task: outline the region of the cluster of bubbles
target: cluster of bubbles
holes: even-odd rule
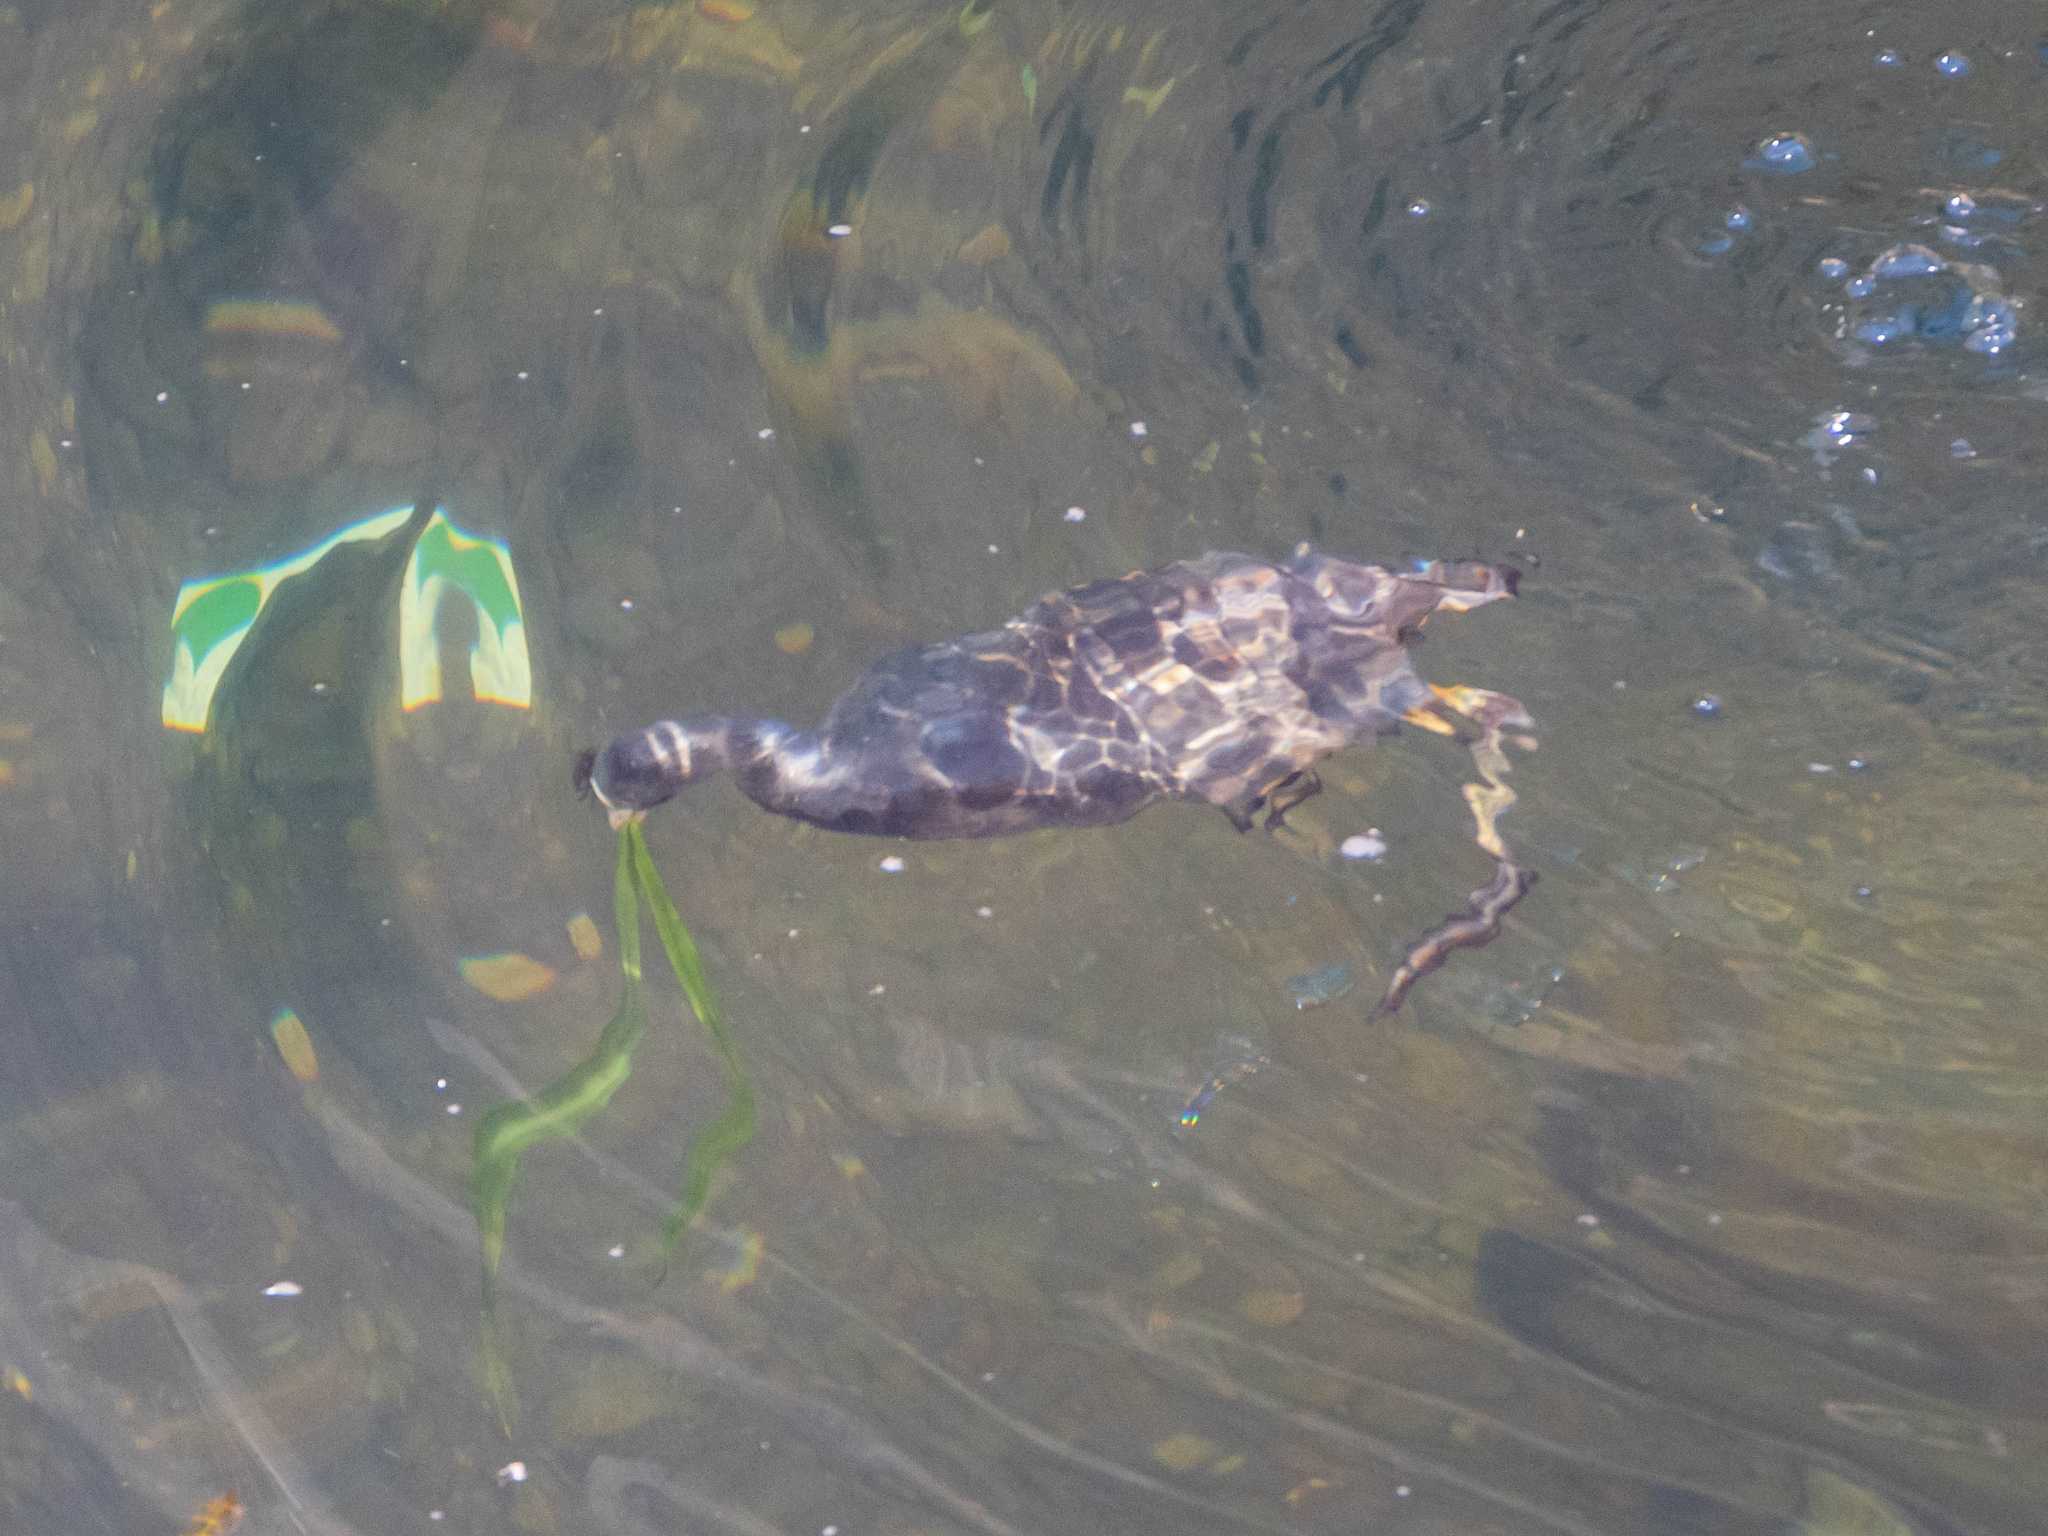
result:
[[[2020,338],[2023,301],[2008,292],[1997,263],[2019,255],[2018,227],[2042,212],[2040,204],[2012,193],[1954,188],[1928,193],[1933,201],[1908,218],[1913,233],[1860,260],[1831,254],[1818,261],[1815,275],[1837,290],[1821,302],[1846,361],[1860,364],[1885,351],[1953,348],[1993,360],[2010,352]],[[1745,170],[1766,177],[1796,177],[1812,172],[1827,159],[1804,132],[1780,131],[1761,139],[1742,163]],[[1736,203],[1697,243],[1698,254],[1714,258],[1728,253],[1759,221],[1748,207]],[[2000,162],[2000,152],[1975,143],[1952,147],[1948,157],[1980,171]],[[1932,58],[1932,68],[1944,78],[1959,79],[1973,72],[1970,57],[1951,48]],[[1885,48],[1874,56],[1879,69],[1902,69],[1906,62],[1897,49]],[[2048,44],[2043,44],[2042,62],[2048,65]]]
[[[1887,248],[1852,276],[1847,261],[1831,257],[1820,262],[1820,276],[1843,283],[1838,337],[1875,349],[1910,339],[1933,345],[1958,345],[1965,351],[1995,358],[2012,347],[2018,336],[2020,303],[2004,292],[1998,272],[1990,265],[1951,260],[1920,243],[1900,243]],[[1967,200],[1967,195],[1958,193],[1949,201]]]

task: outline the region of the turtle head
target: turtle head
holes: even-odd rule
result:
[[[1514,594],[1517,572],[1480,561],[1416,561],[1406,572],[1344,560],[1301,546],[1289,568],[1312,584],[1329,617],[1345,628],[1353,627],[1406,639],[1431,615],[1441,609],[1459,613]]]
[[[675,796],[685,785],[729,766],[734,723],[722,717],[696,717],[663,721],[615,737],[606,747],[579,755],[571,780],[578,793],[593,796],[605,809],[615,828]]]
[[[1439,593],[1434,606],[1456,612],[1464,612],[1487,603],[1516,595],[1520,573],[1512,568],[1479,561],[1419,561],[1415,573],[1409,580],[1437,588]]]

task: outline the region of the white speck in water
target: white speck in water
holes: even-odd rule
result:
[[[768,441],[773,439],[775,435],[775,430],[771,427],[765,427],[757,431],[756,435],[759,440],[764,441]]]
[[[311,691],[317,695],[322,695],[329,691],[329,685],[325,682],[316,682],[311,685]]]
[[[499,1468],[495,1475],[498,1486],[504,1487],[522,1484],[528,1479],[528,1470],[524,1461],[514,1460]]]
[[[852,233],[852,227],[849,223],[839,222],[828,226],[825,232],[830,238],[842,238]]]
[[[999,546],[992,543],[987,546],[987,552],[992,555],[1000,553]]]
[[[976,909],[976,916],[986,919],[994,916],[992,907],[983,904]]]
[[[886,992],[886,985],[878,983],[870,988],[868,995],[873,996],[883,996]]]
[[[1396,1497],[1404,1499],[1410,1497],[1412,1490],[1409,1485],[1403,1484],[1397,1486],[1395,1490]]]
[[[240,383],[240,389],[245,392],[250,391],[253,387],[251,382],[245,380]]]
[[[809,134],[812,130],[811,125],[806,123],[799,126],[798,130],[800,134]]]
[[[1064,514],[1064,520],[1069,523],[1079,523],[1085,521],[1087,514],[1085,509],[1078,505],[1071,505]]]
[[[634,608],[634,600],[629,597],[620,599],[619,606],[623,611],[632,611]]]
[[[168,402],[169,397],[169,391],[159,391],[155,397],[156,402],[160,404]]]
[[[462,1111],[462,1106],[460,1102],[451,1102],[444,1107],[445,1113],[451,1116],[459,1115]]]
[[[1722,1217],[1720,1213],[1710,1213],[1707,1219],[1709,1226],[1719,1226],[1722,1222]]]
[[[1597,1214],[1590,1213],[1582,1213],[1575,1218],[1578,1225],[1589,1228],[1597,1227],[1600,1223]]]
[[[264,1288],[261,1295],[271,1298],[293,1298],[303,1295],[304,1288],[301,1283],[290,1280],[280,1280]]]
[[[448,1080],[444,1077],[438,1077],[435,1081],[434,1085],[437,1092],[446,1092],[448,1085]]]
[[[607,1257],[615,1260],[623,1259],[625,1252],[624,1244],[613,1244],[607,1251]]]
[[[902,872],[906,867],[904,859],[897,855],[892,854],[883,858],[879,862],[878,867],[882,872],[894,874]]]
[[[530,379],[530,372],[526,370],[520,370],[515,375],[516,381],[525,382]]]
[[[603,306],[595,306],[592,311],[593,317],[600,317],[604,314],[604,310]]]
[[[787,937],[793,940],[799,937],[800,930],[793,927],[787,931]]]
[[[1363,834],[1355,834],[1345,838],[1340,846],[1340,853],[1345,859],[1376,861],[1384,856],[1388,846],[1376,827]]]
[[[1817,762],[1809,762],[1807,766],[1808,772],[1815,775],[1823,775],[1832,773],[1834,769],[1832,764]]]
[[[429,1510],[428,1516],[429,1522],[440,1522],[445,1520],[445,1511],[438,1508]]]
[[[1146,422],[1142,420],[1135,420],[1130,423],[1129,432],[1132,437],[1142,439],[1148,435],[1148,428]]]

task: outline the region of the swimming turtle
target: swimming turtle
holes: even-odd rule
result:
[[[1481,843],[1498,861],[1494,879],[1408,951],[1379,1006],[1389,1011],[1455,947],[1486,942],[1536,877],[1512,861],[1493,825],[1509,802],[1501,733],[1533,724],[1516,699],[1472,687],[1436,688],[1418,677],[1406,644],[1436,611],[1465,611],[1515,594],[1516,572],[1480,561],[1418,562],[1405,572],[1333,557],[1303,545],[1283,564],[1221,551],[1046,596],[1002,628],[905,650],[872,664],[812,731],[775,721],[701,715],[657,722],[579,757],[574,781],[623,824],[719,769],[733,768],[744,793],[768,810],[837,831],[925,839],[1001,836],[1037,828],[1112,825],[1164,797],[1207,801],[1246,831],[1263,809],[1268,829],[1320,787],[1313,765],[1352,743],[1392,732],[1404,721],[1449,735],[1468,721],[1483,784],[1467,787]]]

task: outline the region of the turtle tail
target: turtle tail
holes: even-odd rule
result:
[[[579,795],[593,794],[616,821],[639,815],[675,796],[684,786],[722,770],[731,763],[735,723],[723,717],[692,717],[681,720],[659,721],[643,729],[622,734],[600,751],[590,749],[578,755],[571,780]]]

